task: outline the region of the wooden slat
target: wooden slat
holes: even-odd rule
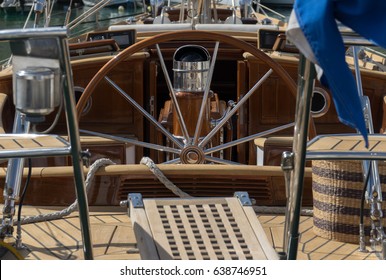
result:
[[[309,150],[330,150],[334,147],[341,142],[341,140],[335,137],[330,137],[326,138],[323,138],[315,142],[308,147]]]
[[[5,149],[3,150],[10,149],[21,149],[20,145],[19,145],[12,139],[1,139],[0,144],[1,149]]]
[[[338,249],[339,249],[340,246],[342,246],[342,243],[338,241],[330,240],[326,240],[327,242],[318,247],[318,251],[322,253],[330,254]]]
[[[283,249],[283,234],[284,226],[282,227],[271,227],[272,241],[271,241],[273,245],[276,249],[280,248]]]
[[[202,256],[205,258],[203,259],[208,258],[214,260],[217,258],[216,254],[210,241],[210,239],[201,218],[199,213],[197,207],[193,206],[191,206],[192,213],[196,221],[197,227],[200,232],[201,238],[204,245],[206,249],[206,255]],[[201,249],[201,253],[202,255],[202,251]]]
[[[229,199],[231,198],[227,199],[227,200],[233,214],[236,219],[241,232],[245,241],[249,248],[254,259],[267,259],[265,251],[260,241],[253,230],[250,225],[253,221],[250,221],[242,208],[240,203],[237,198]],[[254,222],[259,225],[257,218]],[[260,234],[264,234],[261,231]]]
[[[386,141],[380,141],[376,147],[377,150],[380,151],[385,151],[386,149]],[[386,114],[385,115],[386,117]]]
[[[105,214],[104,215],[100,215],[94,216],[97,218],[102,222],[107,224],[114,225],[119,225],[120,223],[120,221],[114,216],[116,215]]]
[[[163,228],[162,219],[166,219],[161,217],[157,208],[157,203],[153,200],[144,200],[144,205],[145,209],[142,209],[142,215],[146,216],[148,223],[149,230],[147,238],[151,239],[153,241],[148,241],[148,243],[154,242],[154,249],[152,250],[152,254],[154,259],[159,259],[161,255],[164,259],[171,259],[172,253],[170,247],[169,242]],[[165,208],[165,215],[169,215],[167,214]],[[155,249],[158,248],[158,251]]]
[[[222,207],[217,206],[219,214],[224,224],[224,227],[227,231],[230,236],[230,241],[234,249],[238,252],[240,252],[239,255],[241,255],[242,251],[243,251],[238,241],[238,238],[232,234],[229,234],[232,228],[232,226],[226,216],[227,215]],[[243,257],[243,255],[241,259],[246,259]],[[233,234],[233,231],[232,232]]]
[[[337,247],[337,249],[333,251],[334,259],[344,259],[346,258],[353,253],[358,250],[358,245],[356,244],[342,244],[342,246]],[[362,253],[362,255],[368,255]]]
[[[123,255],[128,254],[128,248],[135,249],[136,247],[136,240],[134,236],[134,232],[131,226],[131,224],[127,224],[127,225],[122,226],[117,226],[113,236],[110,243],[107,251],[107,255],[117,254],[121,254]]]
[[[326,243],[330,240],[325,239],[321,239],[316,236],[313,237],[315,238],[312,238],[309,240],[305,242],[303,242],[303,245],[304,251],[308,252],[312,252],[317,251],[319,252],[319,248],[326,245]]]
[[[380,148],[378,147],[381,142],[383,142],[384,141],[376,140],[371,140],[370,138],[369,143],[369,145],[368,150],[373,151],[371,150],[378,151],[383,151],[378,149]],[[366,150],[365,143],[366,142],[362,141],[361,142],[354,150],[358,149],[359,150]]]
[[[256,218],[256,214],[254,212],[253,208],[249,206],[244,206],[243,209],[246,216],[250,224],[250,225],[254,232],[256,237],[257,238],[264,253],[266,259],[271,260],[278,260],[279,258],[277,253],[273,247],[269,240],[265,234],[264,230],[260,223]],[[240,203],[239,200],[238,203]]]
[[[92,235],[94,256],[102,256],[106,254],[111,240],[114,233],[116,229],[116,226],[112,225],[91,224],[92,230]]]
[[[354,140],[344,140],[337,144],[333,149],[336,150],[344,150],[351,151],[355,149],[360,150],[357,148],[361,148],[360,141]]]
[[[205,211],[206,217],[208,221],[208,225],[210,225],[211,233],[207,235],[209,236],[210,241],[218,259],[232,259],[232,257],[225,241],[217,225],[216,217],[214,217],[212,208],[209,204],[204,204],[203,208]],[[227,230],[229,235],[232,242],[233,247],[239,259],[245,259],[242,253],[242,249],[239,244],[237,236],[233,235],[232,225],[229,222],[229,218],[224,212],[221,220],[224,224],[224,226]],[[223,210],[223,209],[218,202],[215,206],[217,206],[217,212]],[[213,243],[214,240],[217,243]]]
[[[15,142],[19,145],[24,148],[39,148],[42,146],[36,141],[31,140],[33,139],[26,139],[20,138],[22,139],[15,139]]]
[[[177,225],[173,216],[173,211],[170,207],[170,205],[165,205],[164,207],[167,218],[168,224],[170,227],[170,229],[173,233],[175,244],[176,249],[174,249],[167,244],[163,243],[158,243],[157,233],[156,231],[153,235],[153,239],[155,237],[157,241],[157,247],[160,248],[161,247],[161,250],[159,248],[159,252],[163,249],[166,252],[168,252],[168,255],[165,254],[165,259],[173,259],[173,252],[178,252],[180,256],[174,257],[174,258],[179,259],[188,259],[188,257],[185,250],[184,249],[184,243],[179,232]],[[160,259],[164,259],[164,258],[160,253]],[[165,233],[160,232],[161,235]],[[160,245],[164,245],[162,247]]]
[[[201,253],[201,250],[197,250],[200,246],[204,246],[203,245],[198,243],[197,240],[197,236],[199,236],[196,229],[193,227],[191,222],[196,220],[192,218],[193,216],[191,212],[191,205],[189,205],[188,211],[185,210],[183,205],[178,205],[177,207],[181,220],[185,227],[186,235],[189,241],[189,248],[191,248],[188,252],[187,250],[188,259],[193,259],[200,260],[204,259]],[[196,250],[193,250],[194,247]]]
[[[272,222],[276,217],[276,215],[258,215],[259,221],[263,224],[268,223],[273,224],[273,222]]]
[[[35,140],[43,147],[53,147],[51,148],[60,147],[64,147],[66,146],[65,143],[59,140],[55,137],[49,136],[43,136],[41,137],[37,137]]]
[[[157,251],[156,246],[152,237],[152,233],[145,210],[142,208],[133,208],[132,203],[130,206],[131,220],[133,225],[133,229],[136,237],[138,249],[139,249],[142,259],[146,259],[151,260],[158,259],[158,255]]]

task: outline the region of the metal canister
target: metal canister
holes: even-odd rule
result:
[[[53,70],[43,67],[32,67],[27,69],[19,70],[15,75],[14,102],[17,110],[28,115],[47,115],[55,109],[56,103],[54,80],[55,74]]]
[[[196,45],[188,45],[178,48],[174,54],[173,61],[174,81],[173,86],[180,109],[185,122],[186,127],[190,137],[194,135],[199,117],[200,110],[208,77],[210,61],[210,56],[208,51],[204,47]],[[207,101],[206,108],[203,113],[202,126],[200,136],[206,135],[210,129],[210,99],[212,95],[210,94]],[[173,134],[177,136],[183,136],[177,115],[173,106]]]
[[[177,49],[174,55],[173,60],[174,82],[173,88],[174,86],[175,91],[194,92],[204,92],[208,76],[209,67],[210,63],[210,56],[208,51],[204,47],[196,45],[187,45]]]

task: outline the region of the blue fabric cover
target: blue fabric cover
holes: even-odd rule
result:
[[[300,26],[318,62],[318,64],[323,70],[322,83],[330,88],[340,121],[345,124],[357,129],[364,137],[367,144],[367,132],[361,104],[354,77],[345,61],[345,48],[343,42],[336,20],[347,26],[365,38],[382,47],[386,47],[386,0],[296,0],[294,4],[294,9]]]

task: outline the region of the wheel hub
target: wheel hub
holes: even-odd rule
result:
[[[205,159],[205,155],[202,149],[196,146],[186,146],[182,151],[180,155],[181,162],[184,164],[200,164],[204,163]]]

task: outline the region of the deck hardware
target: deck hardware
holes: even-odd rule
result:
[[[134,208],[143,208],[144,206],[142,196],[140,193],[129,193],[128,198],[129,204],[130,202],[133,207]]]
[[[81,151],[81,156],[83,164],[87,167],[91,166],[90,165],[91,154],[89,150],[89,149],[84,150],[86,151]]]
[[[285,151],[284,153],[283,151],[281,163],[281,167],[284,172],[293,170],[294,164],[294,156],[292,152]]]
[[[129,217],[131,217],[131,214],[132,208],[144,208],[144,206],[142,196],[140,193],[129,193],[128,195],[128,199],[120,202],[121,207],[127,207],[127,212]]]
[[[251,201],[247,192],[236,192],[235,191],[234,196],[238,198],[242,206],[252,206],[252,201]]]
[[[364,225],[362,222],[359,226],[359,251],[362,252],[368,252],[368,250],[366,248],[365,233],[364,229]]]
[[[120,201],[120,205],[119,203],[120,207],[128,207],[129,205],[129,201],[127,200],[124,200]]]

